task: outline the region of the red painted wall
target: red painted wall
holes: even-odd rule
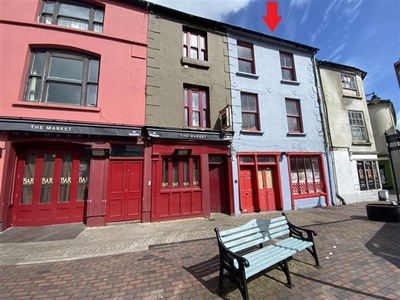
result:
[[[0,7],[0,64],[1,68],[0,77],[1,86],[0,101],[0,116],[35,118],[107,123],[131,125],[144,125],[145,117],[146,48],[147,44],[147,26],[148,18],[144,9],[118,1],[90,1],[104,7],[105,12],[103,33],[98,33],[36,22],[40,8],[41,0],[0,0]],[[94,108],[63,106],[64,105],[30,103],[22,101],[28,64],[30,55],[30,46],[57,47],[65,47],[96,54],[100,56],[100,71],[98,97],[98,106]]]

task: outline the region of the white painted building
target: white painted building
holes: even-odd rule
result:
[[[324,105],[323,116],[324,116],[327,140],[330,152],[337,203],[353,203],[371,200],[378,200],[378,192],[381,188],[378,164],[378,157],[364,90],[363,83],[366,73],[356,68],[326,61],[317,61],[321,93],[321,98]]]

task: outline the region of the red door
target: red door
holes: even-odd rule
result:
[[[273,171],[272,167],[260,166],[258,170],[258,177],[259,199],[259,205],[261,211],[267,211],[276,210],[276,202],[274,190],[273,177]]]
[[[209,167],[210,196],[210,208],[212,213],[219,212],[227,212],[228,206],[227,200],[226,194],[227,196],[227,181],[225,169],[223,164],[210,164]]]
[[[110,222],[137,220],[141,220],[141,205],[142,183],[142,161],[134,160],[117,160],[113,161],[110,161],[110,166],[108,190],[107,221]]]
[[[254,212],[257,208],[255,207],[254,200],[253,180],[252,171],[253,167],[248,167],[242,166],[240,170],[240,193],[241,209],[243,213],[250,212]]]
[[[89,163],[88,159],[84,154],[77,152],[54,150],[33,150],[19,155],[17,166],[16,187],[14,196],[15,212],[13,225],[18,226],[30,226],[80,222],[84,222],[88,185]]]

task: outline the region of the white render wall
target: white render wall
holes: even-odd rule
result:
[[[353,160],[347,151],[333,151],[336,173],[337,171],[337,193],[345,200],[346,204],[354,203],[373,200],[378,200],[378,190],[369,190],[361,191],[357,172],[357,171],[357,160],[364,160],[362,155],[358,155],[358,159],[356,160]],[[364,159],[369,160],[373,159],[377,161],[377,156],[365,154]]]

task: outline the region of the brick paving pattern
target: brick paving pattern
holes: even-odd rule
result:
[[[255,217],[275,216],[280,213],[274,212],[269,214],[251,214],[235,217],[216,215],[215,221],[201,219],[160,223],[146,226],[146,228],[156,227],[159,232],[158,239],[154,239],[148,250],[94,257],[64,261],[17,265],[6,264],[0,265],[0,299],[138,299],[142,300],[163,299],[242,299],[239,291],[226,277],[225,281],[226,293],[220,296],[216,292],[218,281],[218,249],[212,228],[216,226],[227,228],[240,225]],[[365,203],[336,207],[308,209],[287,212],[289,220],[295,224],[317,230],[316,244],[322,267],[318,269],[313,266],[314,261],[309,253],[305,251],[294,256],[289,263],[294,289],[286,288],[284,273],[278,268],[273,268],[252,278],[248,285],[251,299],[400,299],[400,223],[375,222],[366,219]],[[163,232],[163,227],[174,232],[176,236],[167,238]],[[103,238],[104,250],[113,240]],[[191,241],[188,231],[195,232]],[[172,239],[176,242],[161,243]],[[13,244],[4,244],[0,247],[5,247]],[[132,224],[128,226],[140,226],[140,224]],[[192,228],[194,223],[199,229]],[[20,247],[28,247],[28,243]],[[184,237],[180,240],[179,233]]]

